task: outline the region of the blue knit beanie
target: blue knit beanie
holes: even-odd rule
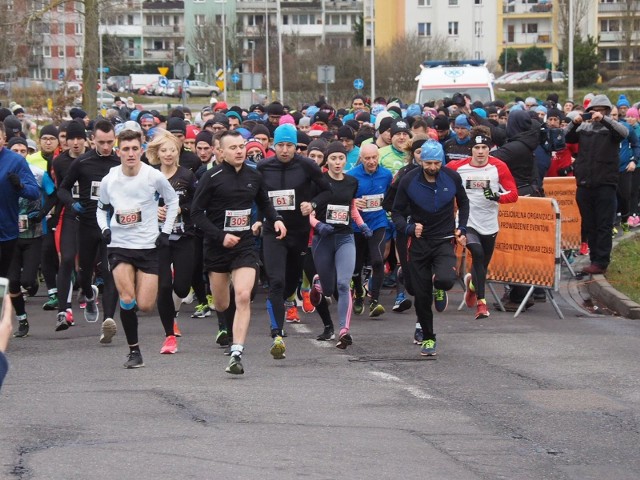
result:
[[[456,116],[454,126],[457,127],[461,127],[465,128],[469,131],[471,129],[471,125],[469,123],[466,115],[463,114]]]
[[[288,124],[283,124],[276,128],[274,134],[274,145],[285,142],[291,143],[295,145],[297,144],[297,131],[294,125]]]
[[[616,105],[618,108],[622,106],[630,107],[630,103],[624,94],[621,94]]]
[[[420,159],[423,161],[437,161],[444,162],[444,153],[441,143],[429,138],[425,143],[423,143],[421,148]]]

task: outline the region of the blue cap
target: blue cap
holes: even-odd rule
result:
[[[285,142],[291,143],[295,145],[297,144],[297,131],[294,125],[288,124],[283,124],[276,128],[274,134],[274,145]]]
[[[406,112],[406,117],[412,117],[421,115],[422,111],[422,106],[419,104],[414,103],[408,106]]]
[[[471,125],[469,123],[466,115],[462,114],[456,117],[454,126],[457,127],[463,127],[469,130],[471,129]]]
[[[426,142],[422,144],[421,148],[420,159],[423,161],[437,161],[444,162],[444,152],[441,144],[433,139],[426,140]]]
[[[483,118],[487,118],[487,113],[485,109],[483,108],[477,108],[473,109],[474,114],[475,113],[479,116]]]

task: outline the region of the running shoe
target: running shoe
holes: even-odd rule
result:
[[[478,300],[477,305],[475,319],[481,319],[486,318],[490,316],[487,305],[485,300]]]
[[[300,323],[300,319],[297,307],[295,304],[287,308],[286,315],[285,319],[287,323]]]
[[[384,308],[377,300],[373,300],[370,305],[369,312],[369,317],[373,318],[378,317],[384,314],[385,313],[385,309]]]
[[[618,234],[618,230],[616,226],[614,225],[613,229],[612,230],[612,238],[615,238]]]
[[[325,326],[323,332],[319,335],[317,336],[316,340],[319,341],[326,341],[335,339],[335,335],[333,327],[327,326]]]
[[[396,297],[394,305],[392,308],[393,311],[399,313],[410,309],[412,305],[412,301],[406,297],[404,293],[399,293]]]
[[[210,294],[206,296],[208,306],[211,311],[215,310],[215,304],[213,296]]]
[[[230,337],[228,334],[227,330],[223,329],[220,329],[217,334],[216,337],[216,344],[217,344],[221,347],[225,347],[230,345]]]
[[[28,336],[29,330],[29,324],[27,318],[27,314],[20,316],[17,317],[18,323],[18,330],[12,335],[17,338],[22,338]]]
[[[315,307],[319,305],[322,299],[322,289],[319,277],[316,273],[313,278],[309,295],[311,304]]]
[[[241,360],[241,354],[235,354],[230,357],[229,363],[225,370],[228,373],[238,375],[244,374],[244,369]]]
[[[622,223],[621,225],[623,234],[628,233],[630,230],[630,225],[627,221],[627,223]]]
[[[472,281],[472,273],[467,273],[464,278],[465,288],[465,294],[464,299],[466,304],[468,308],[473,308],[477,303],[477,296]]]
[[[582,242],[580,248],[578,252],[578,255],[588,255],[590,251],[589,248],[588,243],[586,242]]]
[[[286,349],[285,344],[281,336],[276,336],[273,340],[272,347],[271,345],[270,353],[273,357],[273,358],[277,360],[285,358],[285,353]]]
[[[91,286],[93,293],[93,299],[89,300],[85,298],[85,302],[84,315],[86,322],[93,323],[98,321],[100,314],[97,304],[98,292],[98,288],[94,285]]]
[[[344,350],[350,345],[352,345],[353,341],[351,335],[347,332],[343,332],[340,336],[338,341],[336,345],[336,349],[337,348]]]
[[[360,315],[363,313],[364,309],[364,297],[366,294],[364,288],[360,291],[360,295],[354,288],[353,311],[356,315]]]
[[[50,294],[48,300],[43,304],[42,309],[48,311],[57,310],[59,305],[58,300],[57,294]]]
[[[168,335],[165,339],[160,351],[161,354],[173,354],[177,353],[178,349],[178,345],[177,343],[176,336],[172,335]]]
[[[141,354],[140,350],[132,350],[128,355],[128,359],[123,366],[127,369],[130,369],[144,367],[144,363]]]
[[[67,317],[66,312],[60,312],[57,314],[57,318],[55,327],[55,331],[61,331],[66,330],[69,328],[69,324],[67,321]]]
[[[420,352],[422,356],[436,356],[436,343],[435,339],[427,339],[422,342],[421,348],[421,352]]]
[[[232,355],[231,354],[231,344],[229,344],[225,349],[223,352],[223,355],[228,356]]]
[[[112,339],[115,335],[117,330],[116,322],[111,318],[107,318],[102,322],[101,329],[101,336],[98,342],[102,344],[107,344],[111,343]]]
[[[194,292],[193,288],[191,288],[188,294],[182,301],[183,304],[190,304],[193,302],[194,298]]]
[[[424,340],[423,330],[420,328],[416,328],[414,334],[414,344],[421,345]]]
[[[175,337],[181,337],[182,335],[177,322],[178,321],[174,320],[173,331]]]
[[[211,310],[207,304],[200,304],[195,307],[195,311],[194,312],[191,316],[191,318],[203,318],[211,316]]]
[[[444,312],[448,305],[448,296],[446,291],[437,288],[434,292],[434,302],[435,308],[437,312]]]
[[[67,308],[65,313],[68,325],[71,326],[75,326],[75,322],[73,317],[73,313],[72,309]]]
[[[86,295],[85,296],[84,292],[78,292],[77,299],[79,306],[80,309],[85,309],[86,307],[87,302]]]
[[[301,290],[302,302],[302,308],[305,313],[311,313],[315,312],[315,307],[312,303],[310,299],[310,290]]]

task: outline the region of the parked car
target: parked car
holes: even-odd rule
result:
[[[220,94],[220,91],[217,86],[211,85],[201,81],[191,80],[186,88],[187,96],[216,96]]]
[[[114,92],[123,92],[128,91],[130,83],[129,76],[111,76],[106,81],[108,90]]]
[[[99,108],[104,105],[106,108],[111,107],[114,103],[115,95],[110,92],[105,91],[96,93],[97,97],[97,103]],[[74,106],[80,106],[82,103],[82,96],[78,96],[74,101]]]

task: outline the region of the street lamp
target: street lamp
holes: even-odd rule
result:
[[[255,41],[249,40],[248,43],[250,44],[251,52],[251,89],[253,92],[254,86],[254,66],[255,46]]]
[[[226,11],[226,6],[227,0],[216,0],[215,4],[216,3],[223,4],[222,19],[222,38],[223,46],[222,44],[223,52],[223,77],[224,85],[223,98],[226,103],[227,101],[227,68],[226,45],[226,27],[225,23]]]

